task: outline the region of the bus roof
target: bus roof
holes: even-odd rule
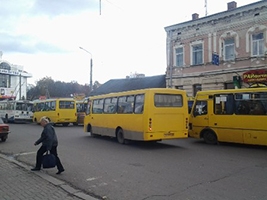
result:
[[[91,99],[96,98],[109,97],[123,95],[132,94],[136,94],[148,91],[152,91],[156,92],[154,91],[163,92],[173,92],[180,91],[182,93],[186,93],[186,91],[185,90],[181,90],[172,88],[146,88],[144,89],[132,90],[120,92],[117,92],[105,94],[88,97]]]

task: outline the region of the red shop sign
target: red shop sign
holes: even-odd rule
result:
[[[267,82],[267,70],[265,69],[261,69],[263,70],[252,70],[244,73],[243,76],[243,82],[249,83],[258,82]]]

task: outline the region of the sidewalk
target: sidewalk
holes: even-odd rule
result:
[[[7,156],[0,154],[0,188],[1,200],[57,200],[98,200],[78,190],[73,188],[66,183],[49,175],[42,171],[36,172],[31,171],[29,166],[23,164]]]

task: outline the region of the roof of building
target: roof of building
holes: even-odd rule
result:
[[[218,20],[219,18],[223,18],[223,19],[227,16],[229,16],[237,14],[239,12],[246,12],[249,10],[254,9],[258,9],[258,6],[262,6],[266,7],[266,4],[267,0],[262,0],[249,4],[234,8],[234,9],[227,10],[213,14],[203,17],[197,18],[199,19],[191,20],[187,21],[172,25],[168,26],[167,26],[164,28],[166,32],[172,30],[172,29],[181,28],[188,25],[189,24],[193,27],[191,24],[195,24],[198,25],[202,23],[207,23],[207,21]]]
[[[156,75],[158,76],[144,77],[137,78],[117,79],[112,79],[108,81],[95,90],[91,92],[89,96],[93,96],[97,95],[106,94],[114,92],[120,92],[124,91],[141,89],[148,88],[166,88],[166,76],[164,75]]]

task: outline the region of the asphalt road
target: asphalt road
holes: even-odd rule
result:
[[[58,153],[66,170],[62,175],[56,176],[57,169],[45,169],[48,173],[69,183],[73,186],[104,199],[113,200],[206,200],[267,200],[267,147],[262,147],[224,143],[219,145],[207,145],[203,141],[191,138],[178,140],[164,141],[156,143],[134,142],[127,145],[122,145],[118,143],[113,139],[105,137],[92,138],[88,134],[83,132],[83,126],[71,126],[67,127],[55,127],[59,141]],[[41,126],[33,124],[10,124],[11,132],[6,142],[0,142],[0,152],[14,157],[18,160],[30,165],[34,166],[37,147],[33,145],[40,135],[42,130]]]

